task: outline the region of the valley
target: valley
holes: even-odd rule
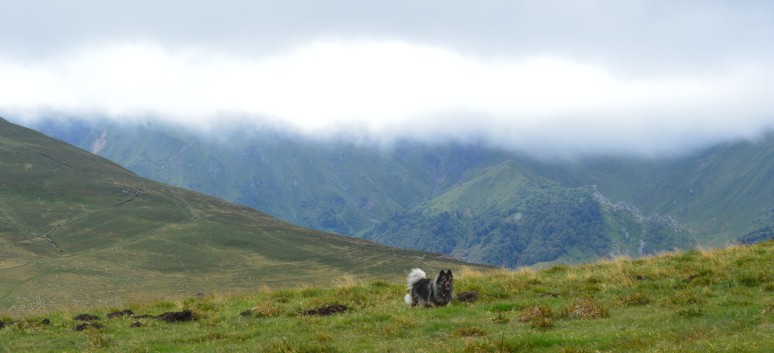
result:
[[[389,245],[447,254],[462,260],[507,267],[556,263],[575,263],[617,255],[638,256],[698,246],[723,246],[749,234],[759,234],[774,221],[774,134],[769,132],[752,141],[730,141],[681,155],[660,157],[612,156],[546,160],[475,144],[448,143],[436,144],[402,141],[390,145],[312,139],[286,132],[247,126],[224,127],[213,134],[162,123],[116,123],[105,120],[51,119],[39,121],[34,128],[114,161],[144,177],[208,194],[241,204],[304,227],[374,240]]]
[[[397,279],[409,266],[450,266],[459,262],[433,254],[383,246],[360,239],[301,228],[246,207],[233,204],[199,193],[144,179],[112,162],[29,129],[0,120],[0,306],[7,312],[33,312],[59,306],[112,305],[156,298],[172,298],[219,293],[238,293],[270,288],[330,284],[351,276]]]

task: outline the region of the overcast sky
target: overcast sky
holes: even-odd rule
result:
[[[385,140],[406,137],[429,141],[473,141],[545,155],[570,155],[599,153],[670,154],[728,139],[753,138],[774,125],[774,1],[588,0],[564,1],[329,1],[291,0],[282,2],[169,0],[106,1],[102,0],[25,0],[0,3],[0,115],[18,121],[58,115],[138,120],[163,119],[211,130],[226,120],[249,120],[320,136],[344,136]]]

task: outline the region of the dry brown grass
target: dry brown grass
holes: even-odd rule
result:
[[[453,333],[453,335],[459,337],[477,337],[486,336],[487,332],[482,329],[470,326],[466,326],[456,329]]]
[[[539,305],[521,309],[518,320],[522,322],[529,322],[535,319],[546,318],[552,318],[554,314],[552,310],[549,306],[545,305]]]
[[[277,305],[273,303],[269,302],[262,302],[257,305],[251,309],[254,316],[261,317],[272,317],[276,316],[281,313],[282,309]]]
[[[585,320],[592,319],[605,318],[609,316],[608,310],[601,304],[587,298],[583,298],[574,300],[564,308],[564,314],[569,318]]]
[[[632,292],[631,294],[625,295],[621,297],[621,301],[624,305],[629,306],[638,306],[650,304],[652,300],[652,296],[647,293],[643,292]]]
[[[545,330],[554,327],[554,314],[552,309],[546,305],[538,305],[531,307],[525,308],[520,311],[518,320],[522,322],[529,322],[531,327],[535,329]]]

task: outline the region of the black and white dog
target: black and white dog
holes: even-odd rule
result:
[[[431,280],[426,278],[425,272],[418,268],[414,268],[407,277],[408,293],[404,298],[405,302],[413,307],[419,305],[427,307],[445,306],[452,300],[453,294],[453,276],[451,270],[441,270],[437,278]]]

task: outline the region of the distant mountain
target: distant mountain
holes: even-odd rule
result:
[[[180,127],[161,124],[119,124],[108,122],[96,122],[49,120],[30,126],[37,130],[114,161],[142,176],[173,185],[188,188],[254,208],[298,225],[348,235],[361,234],[395,213],[400,212],[454,184],[466,170],[506,157],[481,148],[451,145],[430,147],[407,142],[392,149],[383,149],[376,146],[339,142],[315,141],[275,131],[257,130],[246,127],[220,131],[218,135],[206,135]]]
[[[413,266],[439,268],[460,265],[432,254],[387,247],[360,239],[319,232],[295,226],[257,211],[198,193],[147,180],[105,159],[34,131],[0,119],[0,279],[0,306],[8,310],[42,308],[57,303],[72,305],[112,305],[134,300],[217,293],[222,294],[252,291],[256,288],[331,283],[346,277],[386,278],[398,281]]]
[[[770,133],[755,142],[733,141],[683,156],[653,159],[626,157],[597,157],[566,161],[546,161],[475,145],[430,145],[407,141],[386,148],[365,144],[312,140],[273,131],[244,128],[220,131],[217,137],[166,125],[51,120],[38,123],[32,127],[115,161],[140,175],[238,202],[302,226],[371,239],[387,244],[448,253],[466,260],[511,266],[557,261],[577,262],[614,254],[638,255],[698,245],[722,245],[774,223],[774,134]]]
[[[454,187],[411,210],[393,216],[365,235],[366,238],[387,244],[427,250],[439,250],[469,261],[495,264],[512,267],[548,262],[580,262],[595,258],[619,255],[639,256],[698,245],[688,230],[680,227],[672,218],[656,215],[644,216],[636,207],[623,203],[612,203],[593,186],[569,188],[553,180],[529,175],[531,170],[512,160],[474,173]]]
[[[774,132],[769,132],[755,141],[737,141],[722,143],[686,156],[651,160],[589,160],[562,179],[568,185],[575,186],[595,184],[603,194],[615,200],[621,200],[636,206],[644,213],[656,213],[671,217],[684,227],[689,228],[703,244],[721,245],[759,228],[774,225],[774,150]]]

